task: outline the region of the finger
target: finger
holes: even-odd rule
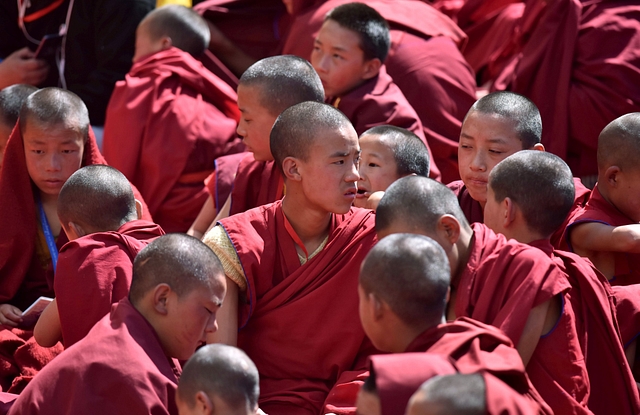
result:
[[[25,47],[15,52],[14,53],[14,54],[22,59],[29,59],[36,55],[27,47]]]
[[[0,313],[0,324],[4,326],[11,327],[17,327],[18,324],[15,322],[6,318]]]

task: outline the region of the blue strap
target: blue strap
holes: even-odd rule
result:
[[[36,197],[37,201],[38,211],[40,221],[51,257],[53,265],[54,275],[56,269],[58,257],[58,250],[56,245],[55,240],[42,205],[42,203],[39,197]]]

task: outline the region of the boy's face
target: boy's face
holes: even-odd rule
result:
[[[384,191],[395,181],[400,178],[397,172],[397,166],[392,148],[390,147],[380,135],[363,135],[359,140],[362,153],[359,168],[358,194],[354,205],[360,207],[364,207],[370,194],[377,191]]]
[[[132,60],[134,64],[140,60],[140,59],[162,50],[166,47],[165,46],[162,39],[155,40],[151,38],[148,30],[147,29],[147,21],[143,20],[138,26],[136,32],[135,49],[134,56]]]
[[[249,151],[253,152],[255,160],[262,161],[268,161],[273,160],[270,148],[270,133],[277,117],[272,115],[270,111],[261,105],[259,97],[262,92],[261,88],[257,86],[247,86],[240,84],[238,87],[238,106],[241,113],[241,117],[237,128],[237,132],[242,138]]]
[[[374,306],[371,302],[375,301],[369,295],[359,283],[358,287],[359,305],[359,314],[361,323],[364,331],[368,338],[370,339],[374,346],[380,350],[384,350],[379,347],[382,341],[389,334],[382,331],[380,327],[376,323],[374,313]]]
[[[344,28],[332,20],[327,20],[323,25],[314,42],[314,46],[311,56],[311,63],[321,79],[327,97],[338,97],[347,93],[365,81],[376,75],[377,71],[371,73],[371,61],[365,60],[363,51],[360,45],[360,37],[354,32]]]
[[[506,235],[503,226],[503,222],[500,218],[504,218],[503,212],[501,208],[501,203],[496,201],[495,194],[492,189],[490,184],[488,184],[487,189],[487,200],[484,209],[484,224],[494,231],[496,233],[501,233]]]
[[[59,193],[61,188],[70,176],[81,167],[84,148],[84,138],[79,131],[68,128],[61,124],[45,126],[29,121],[26,126],[26,130],[23,134],[26,164],[31,179],[43,194],[55,196]]]
[[[523,150],[522,143],[515,130],[513,122],[498,116],[480,113],[473,110],[467,117],[462,126],[458,152],[459,172],[462,180],[473,199],[484,205],[487,199],[487,186],[489,174],[496,164],[515,152]]]
[[[616,177],[618,185],[615,189],[609,191],[609,199],[616,208],[626,216],[636,222],[640,222],[640,167],[635,166],[619,172]]]

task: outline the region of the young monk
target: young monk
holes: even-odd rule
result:
[[[487,371],[503,379],[521,394],[529,396],[532,406],[544,403],[530,383],[519,355],[513,344],[505,335],[495,328],[464,317],[449,323],[444,322],[450,286],[451,267],[443,248],[435,241],[422,235],[408,234],[392,234],[383,239],[369,252],[362,265],[358,289],[360,301],[359,313],[364,330],[376,348],[387,352],[400,353],[425,352],[442,355],[453,361],[458,371],[464,373]],[[396,411],[382,410],[386,414],[396,413],[401,415],[409,397],[405,396],[404,402],[393,402]],[[397,372],[398,377],[402,376],[401,372]]]
[[[258,409],[259,387],[259,374],[255,365],[245,353],[238,349],[227,345],[217,344],[203,346],[192,356],[183,368],[176,395],[177,404],[180,415],[255,415]]]
[[[152,11],[140,24],[137,31],[134,65],[124,80],[117,83],[107,109],[104,137],[104,153],[108,163],[123,172],[128,179],[138,187],[149,204],[150,211],[156,222],[168,232],[186,232],[208,197],[203,180],[213,171],[215,158],[245,149],[235,133],[239,113],[235,103],[237,97],[233,89],[203,67],[197,59],[205,50],[209,37],[208,26],[198,14],[183,6],[170,5]]]
[[[328,105],[315,102],[305,102],[289,108],[279,116],[271,131],[270,148],[287,189],[286,196],[280,201],[223,219],[205,236],[205,242],[221,257],[228,280],[229,292],[220,316],[220,331],[215,340],[240,347],[253,359],[261,374],[260,406],[266,413],[289,414],[316,414],[332,405],[331,401],[322,406],[329,393],[351,379],[352,371],[364,370],[364,360],[372,351],[357,317],[357,277],[359,264],[375,241],[372,211],[351,207],[356,194],[357,166],[360,153],[357,135],[350,122],[341,112]],[[310,335],[310,327],[321,335]],[[336,347],[336,339],[340,339],[340,347]]]
[[[377,208],[376,227],[379,238],[394,233],[408,232],[422,234],[437,240],[447,253],[451,266],[451,297],[447,311],[448,321],[463,316],[500,328],[515,344],[533,384],[553,410],[558,413],[587,413],[587,400],[589,396],[589,381],[571,307],[562,307],[563,298],[571,286],[554,261],[538,249],[513,241],[507,241],[503,236],[495,234],[483,224],[475,223],[469,226],[454,194],[444,186],[424,177],[410,176],[399,180],[389,187]],[[550,333],[553,340],[544,341]],[[547,357],[553,351],[553,360]]]
[[[574,254],[555,250],[548,239],[561,224],[574,203],[574,184],[571,170],[560,158],[549,153],[533,151],[521,151],[500,162],[490,173],[485,210],[485,223],[493,230],[518,241],[538,248],[554,259],[566,276],[572,287],[564,307],[571,307],[576,317],[577,331],[587,366],[591,388],[588,407],[596,414],[636,414],[640,409],[640,401],[635,383],[626,359],[618,328],[613,293],[605,278],[587,261]],[[549,346],[562,323],[561,318],[556,329],[539,342],[538,347]],[[546,354],[546,359],[563,358],[548,348]],[[535,380],[534,368],[529,368],[530,377]]]
[[[359,168],[360,179],[358,183],[358,192],[354,205],[360,207],[368,207],[373,208],[388,186],[396,180],[407,175],[415,174],[428,177],[429,173],[430,160],[428,150],[420,138],[410,131],[399,127],[385,125],[373,127],[362,134],[359,139],[361,150],[361,158]]]
[[[326,16],[323,25],[316,37],[310,61],[318,73],[324,86],[327,102],[339,109],[351,120],[358,134],[376,125],[387,124],[405,128],[415,133],[427,145],[420,119],[386,71],[383,64],[389,52],[390,41],[388,24],[380,14],[372,8],[362,3],[350,3],[333,8]],[[439,177],[439,172],[435,164],[431,163],[431,177]]]
[[[639,261],[640,245],[637,241],[637,236],[640,232],[640,206],[637,192],[640,188],[640,168],[637,163],[637,159],[640,154],[640,113],[630,113],[616,119],[605,127],[598,138],[598,181],[583,211],[574,215],[566,231],[573,251],[582,256],[589,258],[593,263],[609,280],[612,285],[627,285],[640,283],[640,266]]]
[[[472,106],[463,122],[458,152],[459,169],[461,180],[450,183],[448,187],[456,194],[461,207],[469,223],[483,222],[483,211],[486,200],[486,190],[489,173],[497,163],[515,152],[528,149],[544,151],[544,147],[541,143],[542,129],[542,122],[538,108],[526,97],[510,92],[494,92],[480,99]],[[574,207],[571,211],[576,211],[585,204],[590,191],[583,185],[579,179],[575,179],[576,190]],[[562,244],[562,230],[559,229],[551,238],[553,245],[559,248]]]
[[[205,338],[206,334],[216,331],[216,314],[225,295],[225,282],[220,262],[210,249],[196,239],[186,235],[172,234],[158,238],[140,252],[134,262],[133,278],[129,296],[113,306],[111,313],[99,321],[84,339],[63,353],[40,372],[18,398],[11,409],[10,414],[50,414],[73,413],[110,414],[118,413],[137,414],[155,413],[177,415],[175,396],[180,370],[179,360],[188,360]]]
[[[269,142],[269,135],[276,118],[286,109],[293,105],[307,101],[323,102],[324,92],[321,81],[312,66],[305,60],[292,56],[276,56],[258,61],[243,73],[238,88],[238,106],[241,116],[237,131],[251,153],[235,164],[238,168],[233,170],[233,186],[231,195],[218,203],[214,203],[217,195],[215,188],[221,181],[221,170],[215,173],[216,177],[209,177],[209,188],[210,196],[188,233],[200,238],[212,226],[217,214],[221,218],[278,200],[284,195],[283,180],[280,171],[274,164]]]
[[[37,90],[37,88],[26,84],[16,84],[0,90],[0,169],[2,166],[2,160],[5,148],[10,135],[18,120],[21,106],[29,95]]]
[[[64,245],[60,251],[54,284],[55,298],[39,318],[34,330],[34,337],[41,346],[50,347],[62,340],[66,348],[83,338],[97,322],[109,312],[113,303],[117,303],[128,294],[131,283],[132,265],[135,256],[152,240],[164,234],[159,226],[151,222],[140,220],[140,210],[126,177],[114,168],[102,165],[82,167],[67,179],[59,194],[57,209],[61,225],[70,242]]]

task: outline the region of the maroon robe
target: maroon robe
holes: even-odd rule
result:
[[[460,206],[467,220],[470,224],[475,223],[484,223],[484,216],[483,209],[479,202],[472,198],[465,185],[462,180],[457,180],[446,185],[448,188],[453,191],[457,198]]]
[[[333,215],[330,225],[330,232],[326,246],[304,265],[300,265],[295,239],[299,239],[282,213],[282,201],[231,216],[220,221],[236,249],[246,276],[248,285],[246,296],[240,303],[238,322],[238,346],[252,358],[260,373],[260,407],[267,413],[284,415],[319,414],[331,390],[341,389],[337,381],[348,383],[347,375],[354,377],[365,371],[366,358],[375,351],[364,333],[359,319],[357,287],[360,263],[376,241],[373,212],[353,207],[346,215]],[[325,405],[333,405],[330,399]]]
[[[232,215],[246,211],[250,209],[271,203],[281,199],[284,194],[284,184],[282,175],[274,161],[256,161],[252,153],[245,156],[240,163],[235,177],[231,194],[231,198],[230,215]]]
[[[119,170],[140,189],[148,204],[155,221],[168,232],[185,232],[194,221],[208,195],[204,185],[205,178],[213,171],[215,158],[240,151],[245,147],[235,133],[239,113],[236,103],[237,97],[233,89],[210,72],[198,61],[189,54],[176,48],[171,48],[150,55],[136,62],[124,80],[117,83],[108,106],[104,134],[104,155],[111,165]]]
[[[181,368],[177,360],[167,357],[153,328],[126,298],[113,306],[111,313],[99,321],[86,337],[60,355],[40,372],[15,401],[9,413],[18,415],[37,414],[41,415],[80,414],[110,415],[117,414],[131,414],[178,415],[174,397]]]
[[[582,223],[586,223],[595,222],[605,224],[614,227],[627,225],[635,223],[634,221],[623,214],[602,196],[596,184],[586,205],[581,211],[572,216],[569,224],[566,229],[566,233],[565,240],[568,244],[570,249],[573,250],[571,245],[570,234],[573,228]],[[608,282],[612,285],[627,285],[640,283],[640,254],[620,252],[613,252],[615,260],[615,270],[614,277]]]
[[[240,162],[249,153],[243,152],[220,157],[216,159],[214,172],[205,180],[205,185],[207,190],[213,201],[216,212],[219,212],[230,195]]]
[[[65,244],[60,251],[54,286],[63,339],[66,348],[84,338],[91,328],[111,310],[112,305],[128,295],[130,287],[135,256],[152,240],[164,234],[163,230],[156,224],[140,220],[134,220],[123,225],[115,232],[103,232],[90,234]]]

